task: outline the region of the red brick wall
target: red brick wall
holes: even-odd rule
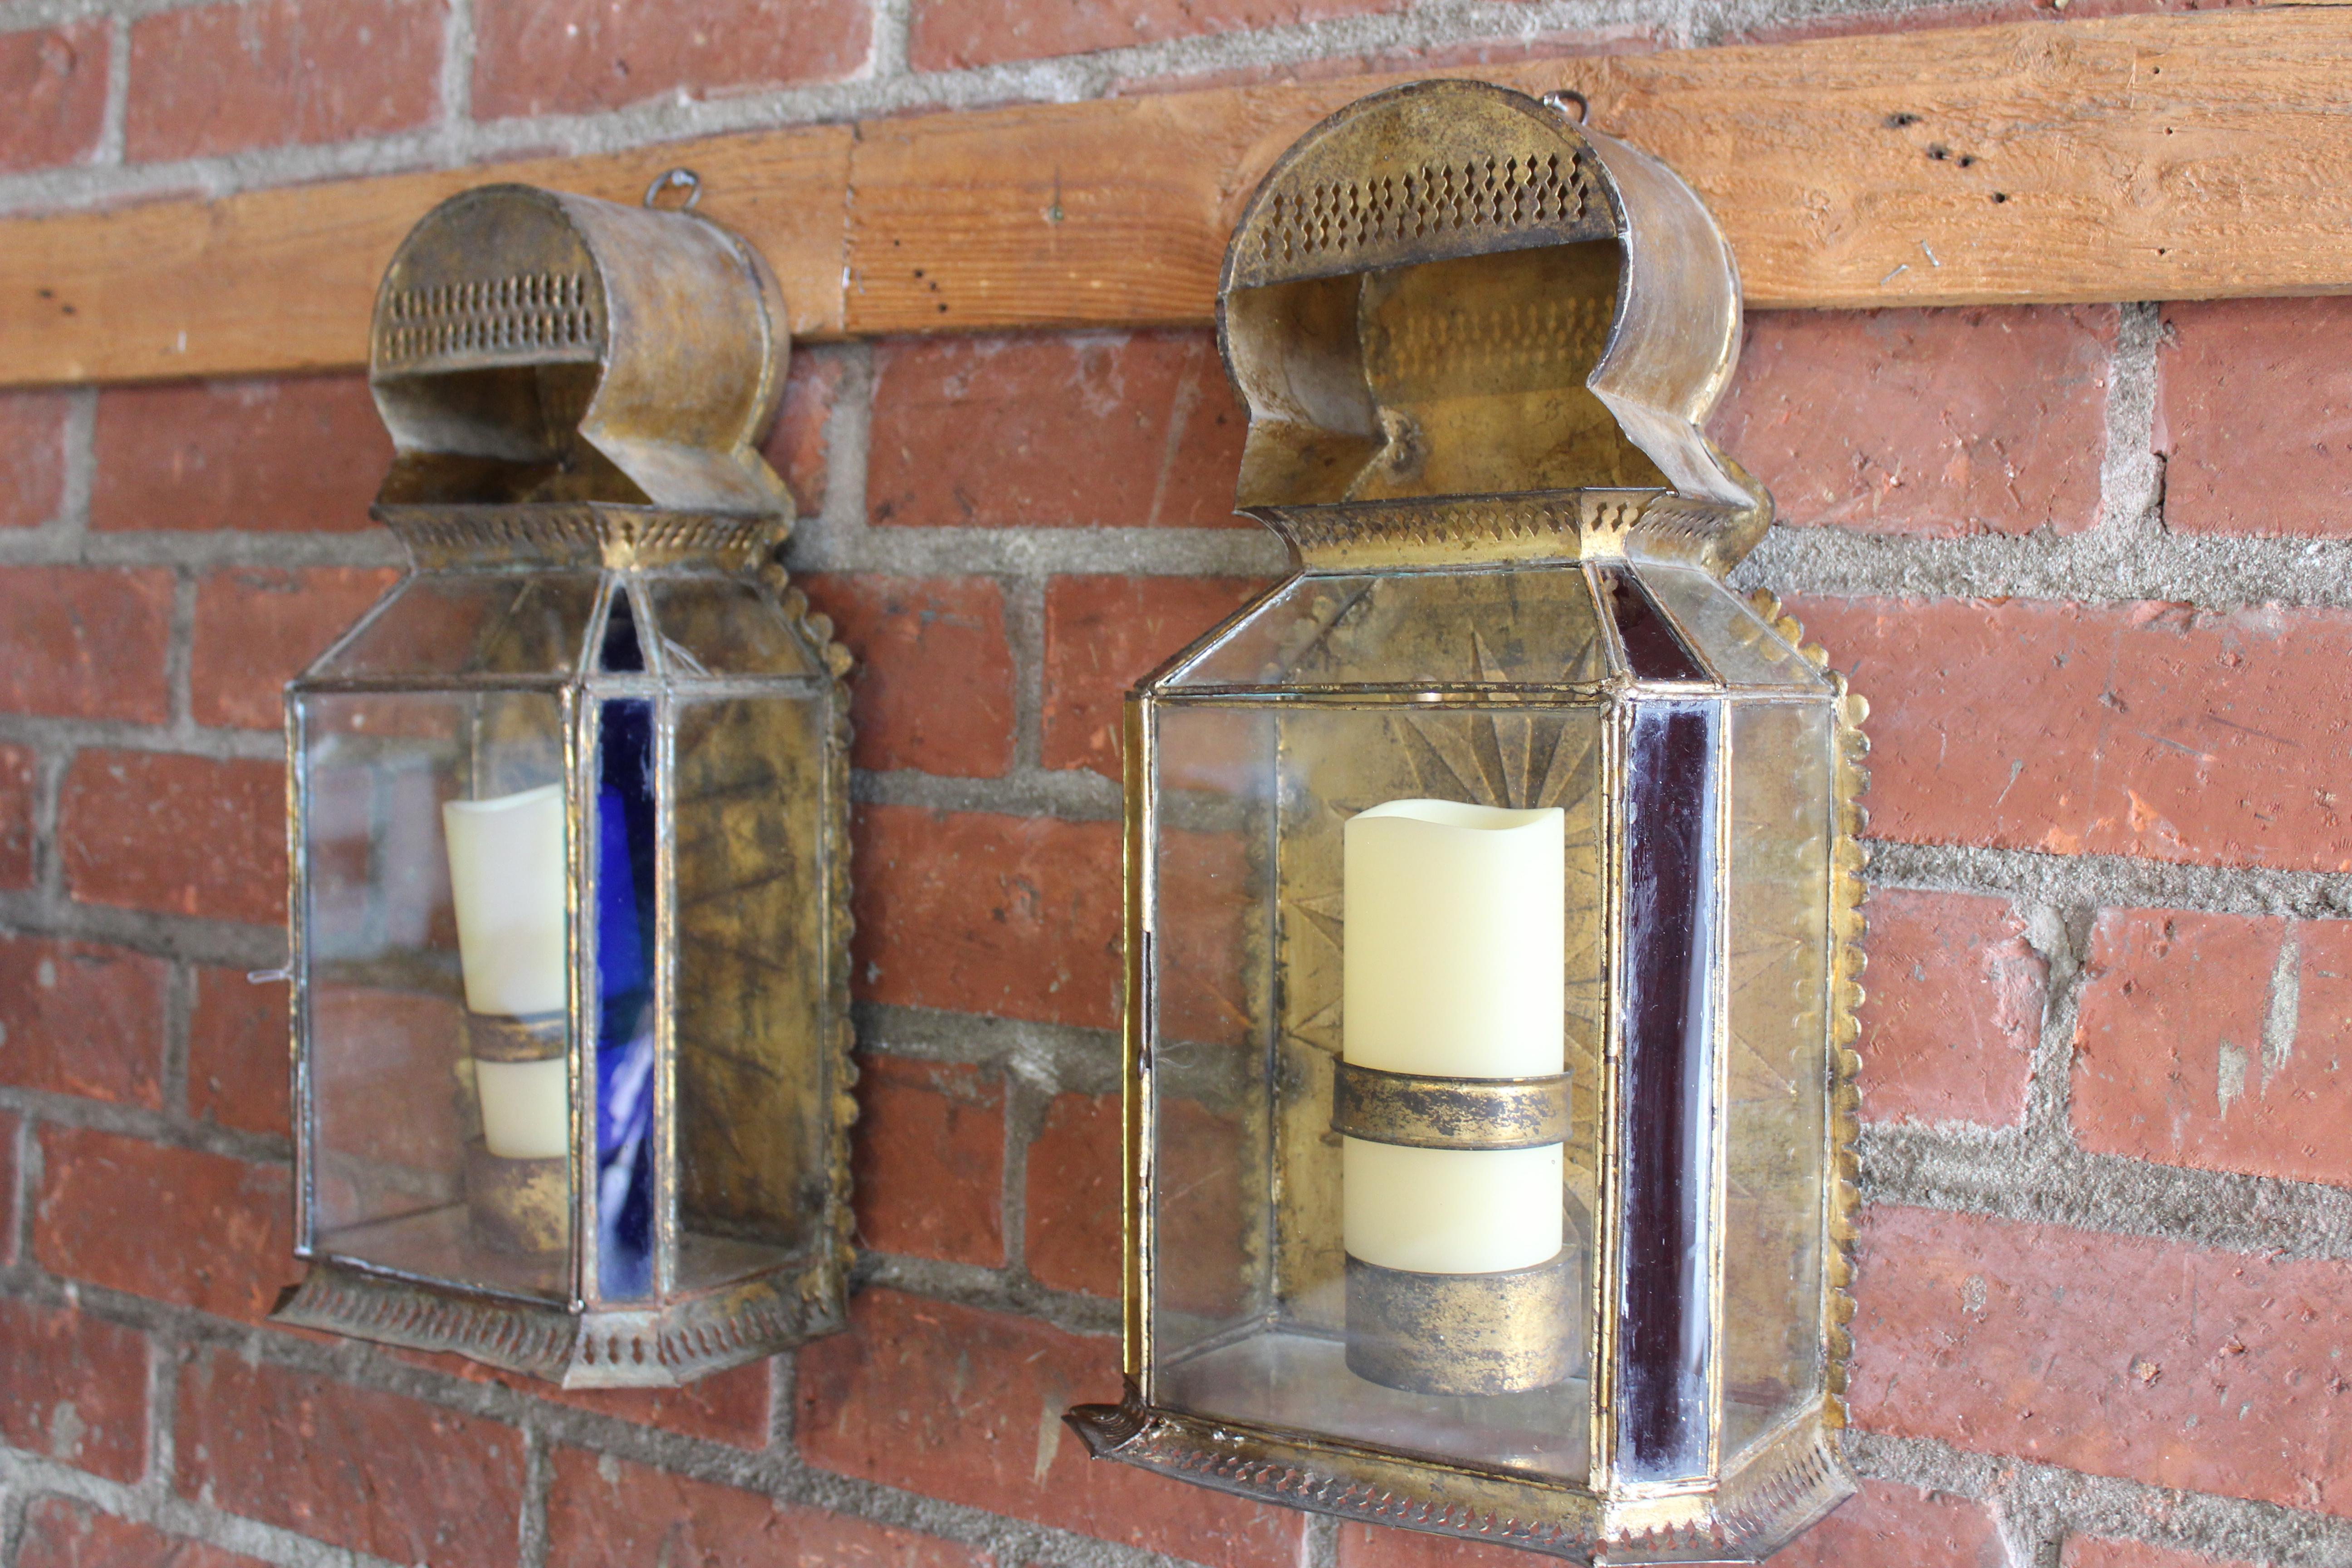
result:
[[[283,958],[278,684],[380,591],[397,562],[363,513],[390,449],[352,376],[0,395],[0,1558],[20,1564],[691,1564],[759,1562],[929,1568],[1395,1568],[1534,1560],[1259,1507],[1085,1460],[1054,1418],[1066,1402],[1116,1393],[1117,710],[1123,686],[1247,595],[1279,555],[1227,511],[1242,426],[1205,332],[1095,333],[851,344],[803,352],[770,453],[804,501],[793,566],[856,651],[862,1281],[849,1333],[674,1394],[565,1395],[462,1363],[266,1328],[260,1316],[290,1273],[282,994],[242,978]],[[1779,492],[1784,521],[1739,577],[1780,592],[1875,705],[1871,999],[1864,1021],[1865,1220],[1850,1446],[1864,1493],[1789,1554],[1808,1568],[2123,1568],[2352,1560],[2352,308],[2321,300],[1759,316],[1717,434]],[[1858,0],[1690,7],[1638,0],[1596,29],[1571,0],[1416,7],[1400,0],[723,0],[0,2],[0,209],[66,205],[903,108],[1562,50],[2053,13],[2022,0],[1937,12]]]

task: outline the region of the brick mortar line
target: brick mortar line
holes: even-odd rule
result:
[[[0,1085],[0,1108],[17,1113],[28,1126],[59,1126],[137,1139],[153,1145],[232,1159],[244,1163],[290,1168],[293,1156],[290,1138],[279,1134],[253,1132],[192,1117],[98,1099],[11,1085]],[[19,1260],[29,1258],[29,1251],[19,1249]]]
[[[47,903],[38,895],[0,891],[0,934],[106,943],[162,958],[247,971],[281,966],[286,961],[286,933],[283,925],[264,926],[68,900]]]
[[[185,650],[176,649],[167,656],[167,674],[174,683],[173,701],[180,713],[162,723],[0,711],[0,742],[29,746],[61,758],[83,750],[122,750],[152,754],[190,756],[215,762],[282,762],[285,755],[283,731],[198,726],[185,717],[179,700],[185,696],[185,665],[173,656]],[[188,627],[175,607],[175,641]],[[193,615],[191,594],[188,614]]]
[[[278,533],[257,531],[103,531],[70,535],[45,529],[0,531],[0,568],[76,566],[115,568],[165,567],[202,573],[243,569],[404,567],[408,563],[404,552],[388,531],[370,526],[336,533]]]
[[[1874,1122],[1864,1125],[1860,1145],[1864,1201],[2063,1227],[2094,1234],[2171,1241],[2215,1251],[2265,1255],[2284,1259],[2352,1262],[2352,1190],[2314,1183],[2164,1164],[2126,1156],[2085,1152],[2016,1127],[1994,1130]]]
[[[1961,1449],[1934,1439],[1910,1438],[1854,1428],[1845,1434],[1846,1449],[1859,1474],[1874,1479],[1991,1502],[1998,1508],[2030,1508],[2058,1527],[2058,1531],[2141,1542],[2223,1561],[2242,1560],[2294,1568],[2342,1568],[2352,1563],[2352,1521],[2264,1502],[2168,1488]]]
[[[26,1450],[0,1446],[0,1481],[28,1503],[44,1497],[66,1497],[122,1519],[287,1568],[402,1568],[385,1559],[329,1544],[298,1533],[174,1495],[150,1496],[141,1489],[100,1478]]]
[[[0,177],[0,211],[103,205],[196,188],[210,195],[334,177],[457,165],[556,150],[575,154],[634,149],[662,141],[790,125],[1028,102],[1064,102],[1106,96],[1126,87],[1314,64],[1355,56],[1381,57],[1461,44],[1521,45],[1533,54],[1553,42],[1602,42],[1633,33],[1670,43],[1704,31],[1716,39],[1803,21],[1852,18],[1895,21],[1937,8],[1926,0],[1889,5],[1878,0],[1734,0],[1709,9],[1707,26],[1685,22],[1664,31],[1647,0],[1441,0],[1411,9],[1261,29],[1204,34],[1131,47],[942,72],[880,71],[849,79],[698,100],[666,96],[604,113],[455,121],[389,136],[107,169],[85,165]],[[26,0],[0,9],[0,31],[22,31],[87,15],[144,16],[202,0],[91,6],[67,0]]]
[[[1866,876],[1871,887],[2005,895],[2023,903],[2107,909],[2175,909],[2202,912],[2317,919],[2352,918],[2352,873],[2179,863],[2112,855],[2058,856],[2030,850],[1871,839]]]
[[[861,1054],[885,1055],[903,1061],[994,1067],[1024,1074],[1053,1093],[1117,1093],[1122,1074],[1118,1029],[1011,1020],[991,1016],[862,1002],[853,1007]]]

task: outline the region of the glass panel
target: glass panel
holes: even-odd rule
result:
[[[741,579],[708,574],[688,576],[646,578],[643,581],[673,673],[681,675],[748,673],[792,676],[815,674],[818,667],[772,596],[753,584]]]
[[[1587,1466],[1597,1073],[1602,1031],[1600,716],[1596,707],[1520,710],[1392,704],[1311,707],[1176,702],[1152,709],[1160,816],[1152,846],[1153,1077],[1154,1401],[1222,1419],[1314,1430],[1472,1464],[1583,1480]],[[1384,899],[1349,825],[1399,820],[1363,814],[1382,804],[1432,801],[1482,806],[1551,835],[1549,856],[1505,868],[1555,965],[1487,953],[1504,989],[1538,998],[1503,1031],[1471,953],[1411,975],[1414,920],[1443,931],[1443,899]],[[1334,1132],[1335,1081],[1343,1058],[1354,1068],[1462,1079],[1570,1075],[1566,1140],[1527,1151],[1425,1150]],[[1506,1291],[1501,1331],[1528,1353],[1515,1371],[1455,1364],[1407,1321],[1417,1302],[1465,1289]],[[1377,1234],[1386,1204],[1350,1205],[1348,1193],[1392,1180],[1381,1161],[1426,1153],[1454,1163],[1433,1182],[1405,1181],[1430,1222],[1393,1239]],[[1463,1016],[1419,1064],[1384,1063],[1374,1046],[1383,1017],[1450,985],[1459,1000],[1422,1012]],[[1406,955],[1347,967],[1350,899],[1357,917]],[[1346,1002],[1369,978],[1403,982],[1350,1031]],[[1505,1031],[1528,1060],[1495,1055]],[[1549,1226],[1549,1244],[1512,1252]]]
[[[1618,1473],[1626,1480],[1654,1481],[1700,1477],[1708,1471],[1712,1190],[1714,1183],[1714,952],[1716,944],[1717,706],[1654,702],[1633,706],[1627,728],[1621,1048],[1623,1058],[1623,1224],[1618,1375]]]
[[[1261,689],[1275,685],[1402,687],[1412,689],[1576,687],[1597,682],[1607,675],[1591,589],[1580,567],[1549,569],[1300,577],[1275,593],[1210,647],[1160,683],[1161,689]]]
[[[570,1295],[564,826],[560,707],[550,695],[492,693],[478,695],[303,696],[302,825],[308,879],[304,909],[316,1244],[323,1251],[406,1273],[558,1299]]]
[[[802,697],[680,702],[677,705],[671,816],[676,826],[676,1083],[680,1288],[711,1287],[786,1261],[817,1239],[809,1228],[824,1198],[831,1095],[821,1064],[834,1027],[825,994],[834,933],[824,929],[826,861],[823,844],[834,789],[822,741],[832,718],[825,705]]]
[[[1598,572],[1632,674],[1639,679],[1668,681],[1707,681],[1711,676],[1688,650],[1668,620],[1659,613],[1629,570],[1603,569]]]
[[[607,1300],[640,1297],[652,1290],[654,1178],[651,1144],[655,1048],[651,949],[656,924],[656,816],[653,702],[635,698],[605,702],[598,712],[598,805],[595,822],[594,878],[589,895],[595,911],[594,957],[599,1008],[597,1037],[597,1267],[601,1293]],[[625,599],[616,598],[614,622],[626,627]]]
[[[1699,570],[1643,563],[1636,569],[1640,580],[1696,646],[1724,682],[1733,687],[1766,687],[1816,691],[1827,689],[1827,679],[1766,624],[1744,600],[1727,590],[1718,580]]]
[[[428,572],[409,577],[385,608],[310,670],[311,678],[425,678],[467,675],[571,675],[579,666],[599,583],[597,574],[580,572],[519,574]]]
[[[1726,1135],[1727,1156],[1724,1287],[1725,1461],[1819,1396],[1822,1384],[1822,1303],[1829,1037],[1827,1014],[1833,736],[1829,703],[1755,703],[1731,707],[1731,795]]]

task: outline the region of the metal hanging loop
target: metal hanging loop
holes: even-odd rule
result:
[[[691,211],[698,203],[701,194],[701,182],[697,173],[683,167],[675,167],[656,177],[646,189],[643,202],[645,207],[661,210]],[[675,208],[658,209],[658,199],[665,191],[682,190],[686,192],[685,200]]]
[[[1571,89],[1560,89],[1543,95],[1541,101],[1556,112],[1568,115],[1573,106],[1573,121],[1580,126],[1589,122],[1590,106],[1588,98],[1580,91]]]

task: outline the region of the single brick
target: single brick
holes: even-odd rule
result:
[[[1330,18],[1403,10],[1409,0],[1146,0],[1117,6],[1072,4],[1066,0],[916,0],[910,51],[911,62],[917,70],[948,70],[1140,46],[1205,34],[1288,26]]]
[[[263,1561],[184,1537],[173,1536],[145,1525],[98,1511],[92,1505],[62,1496],[37,1499],[26,1510],[24,1539],[16,1562],[19,1568],[264,1568]]]
[[[1779,1568],[1863,1568],[1866,1564],[1902,1564],[1904,1568],[2006,1568],[2009,1560],[2001,1546],[1996,1518],[1989,1505],[1971,1499],[1883,1481],[1864,1479],[1856,1495],[1770,1560]]]
[[[870,1288],[853,1300],[851,1330],[818,1342],[800,1352],[798,1445],[806,1460],[824,1469],[1223,1568],[1294,1568],[1306,1543],[1303,1514],[1221,1495],[1125,1466],[1090,1460],[1059,1418],[1073,1400],[1116,1398],[1118,1381],[1117,1340],[1076,1336],[1037,1321]]]
[[[0,1083],[160,1110],[168,965],[156,959],[104,944],[0,934]]]
[[[1009,773],[1014,763],[1015,673],[1005,633],[1003,591],[994,580],[974,577],[898,577],[823,574],[798,580],[815,605],[835,619],[837,637],[858,660],[852,676],[855,729],[852,754],[856,766],[880,771],[906,769],[949,776],[995,777]]]
[[[166,569],[62,566],[0,567],[0,710],[51,716],[160,723],[170,718],[167,661],[174,590],[174,574]]]
[[[181,1371],[175,1444],[178,1493],[322,1541],[401,1563],[431,1563],[435,1568],[504,1568],[515,1561],[523,1490],[524,1443],[520,1434],[500,1424],[269,1364],[250,1363],[234,1350],[196,1349]]]
[[[290,1028],[288,990],[283,984],[253,984],[243,971],[205,968],[195,970],[195,998],[189,1028],[188,1095],[190,1113],[220,1125],[264,1134],[289,1135]]]
[[[798,83],[838,80],[856,73],[870,57],[872,24],[866,0],[712,0],[683,14],[619,0],[484,0],[478,13],[471,108],[478,118],[592,112],[667,96],[691,100]]]
[[[1546,1568],[1560,1559],[1492,1543],[1466,1542],[1458,1538],[1351,1521],[1339,1523],[1337,1540],[1337,1568]]]
[[[96,18],[58,26],[0,34],[0,99],[13,107],[0,121],[0,172],[10,173],[48,168],[86,160],[97,152],[103,131],[110,30],[108,20]],[[0,480],[5,480],[7,459],[0,457]],[[0,514],[8,505],[0,498]]]
[[[142,1334],[77,1310],[8,1297],[0,1300],[0,1436],[10,1447],[45,1455],[85,1471],[126,1483],[137,1482],[144,1468],[148,1352]]]
[[[861,997],[877,1002],[1103,1027],[1115,1025],[1120,943],[1119,825],[1106,821],[1078,822],[874,805],[858,810],[854,826],[856,850],[854,984]]]
[[[2343,1068],[2352,1050],[2352,921],[2301,921],[2165,910],[2107,910],[2099,917],[2076,1035],[2071,1106],[2078,1140],[2087,1149],[2212,1170],[2352,1185],[2352,1152],[2344,1136],[2342,1109],[2352,1077]]]
[[[2352,298],[2232,300],[2168,305],[2158,359],[2158,421],[2156,447],[2165,454],[2164,520],[2168,529],[2178,532],[2341,536],[2352,533],[2352,365],[2344,346],[2352,337]]]
[[[1790,606],[1871,702],[1873,832],[1895,839],[2333,871],[2352,869],[2352,822],[2341,806],[2341,758],[2352,738],[2352,717],[2336,684],[2311,674],[2352,664],[2352,613],[2268,605],[2212,614],[2163,604],[1810,598]]]
[[[1878,889],[1864,905],[1868,955],[1860,1084],[1867,1120],[2017,1125],[2022,1119],[2033,1051],[2039,1040],[2046,988],[2047,964],[2023,939],[2023,925],[2006,899]]]
[[[1845,526],[1874,533],[1939,534],[2084,531],[2097,522],[2107,383],[2119,318],[2114,306],[1849,311],[1774,311],[1753,316],[1735,385],[1710,428],[1718,441],[1765,482],[1785,523]]]
[[[126,154],[133,163],[220,155],[260,148],[330,142],[385,134],[422,126],[437,115],[445,12],[430,0],[255,0],[167,11],[138,19],[131,27],[129,90],[124,132]]]
[[[37,753],[26,747],[0,744],[0,889],[25,889],[33,885],[36,872],[36,819],[38,759]]]
[[[281,763],[241,760],[219,761],[182,754],[93,750],[77,754],[63,781],[58,835],[68,889],[77,900],[274,926],[282,923],[287,879],[284,772]]]
[[[114,531],[350,531],[373,526],[366,513],[394,455],[362,376],[334,375],[106,388],[99,396],[94,438],[96,459],[90,521],[94,529]],[[177,10],[149,18],[160,22],[194,14]]]
[[[1884,1434],[1943,1441],[1965,1449],[2167,1487],[2244,1498],[2336,1516],[2352,1514],[2352,1403],[2338,1357],[2352,1326],[2352,1265],[2204,1250],[2184,1244],[1879,1205],[1864,1214],[1852,1408],[1856,1426]]]
[[[275,730],[283,723],[283,685],[348,629],[402,574],[394,570],[330,568],[294,570],[236,568],[209,574],[198,585],[193,629],[191,682],[193,714],[199,723]]]
[[[547,1510],[550,1562],[608,1568],[719,1568],[751,1562],[781,1568],[990,1568],[994,1559],[961,1543],[675,1475],[614,1458],[562,1447],[555,1450]]]
[[[1251,526],[1232,514],[1245,418],[1231,393],[1212,338],[1203,331],[899,340],[877,346],[866,493],[871,521],[908,526]]]
[[[1064,1093],[1051,1099],[1041,1128],[1028,1148],[1024,1186],[1025,1256],[1030,1274],[1049,1288],[1117,1299],[1121,1288],[1124,1164],[1120,1096]]]
[[[1050,581],[1046,592],[1042,722],[1044,764],[1050,768],[1089,768],[1115,779],[1120,777],[1123,701],[1129,687],[1223,620],[1265,585],[1253,578],[1063,576]]]
[[[0,528],[34,527],[56,518],[63,500],[66,433],[71,401],[67,394],[48,391],[0,391]],[[11,37],[0,36],[0,79],[5,79]],[[0,122],[0,140],[8,135],[8,125]],[[7,89],[0,86],[0,99],[8,97]],[[0,164],[5,164],[5,153],[0,151]]]
[[[794,347],[777,417],[761,447],[763,457],[788,485],[803,517],[821,514],[828,489],[830,453],[828,427],[846,371],[846,362],[839,353],[824,350],[804,351]]]
[[[523,1395],[638,1425],[752,1450],[766,1447],[770,1431],[772,1394],[769,1361],[758,1361],[701,1377],[681,1387],[630,1390],[564,1389],[539,1380],[494,1368],[457,1354],[391,1349],[385,1352],[410,1364],[471,1383],[496,1384]]]
[[[32,1253],[45,1268],[68,1278],[236,1319],[259,1321],[294,1274],[289,1173],[283,1166],[252,1164],[223,1155],[148,1142],[115,1133],[52,1124],[41,1129],[42,1175],[33,1218]]]
[[[854,1133],[853,1173],[859,1241],[872,1250],[998,1268],[1004,1263],[1003,1198],[1005,1132],[1003,1085],[995,1075],[968,1065],[921,1062],[884,1056],[861,1058],[857,1092],[861,1110]]]
[[[2064,1542],[2061,1560],[2062,1568],[2258,1568],[2254,1563],[2237,1559],[2217,1560],[2183,1551],[2161,1547],[2144,1542],[2074,1534],[2070,1534]]]

